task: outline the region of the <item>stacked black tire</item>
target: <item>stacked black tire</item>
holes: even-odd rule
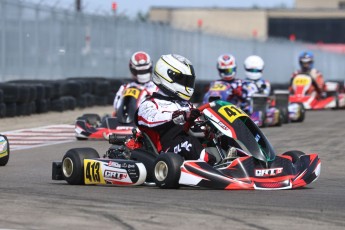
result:
[[[83,108],[95,106],[104,106],[112,104],[115,94],[123,81],[105,78],[70,78],[63,80],[19,80],[0,83],[0,118],[6,117],[25,116],[36,114],[45,113],[49,111],[55,111],[62,112],[68,110],[73,110],[76,108]]]

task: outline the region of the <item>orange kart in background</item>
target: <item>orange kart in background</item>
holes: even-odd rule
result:
[[[322,97],[317,93],[314,87],[313,83],[313,79],[308,75],[304,74],[300,74],[293,78],[291,89],[293,93],[289,97],[289,101],[292,103],[302,103],[306,109],[316,110],[319,109],[337,109],[345,107],[345,94],[341,89],[341,85],[337,82],[330,82],[332,81],[325,82],[324,91]]]

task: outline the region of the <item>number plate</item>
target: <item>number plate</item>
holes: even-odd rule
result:
[[[135,88],[129,88],[125,90],[123,94],[123,96],[130,96],[136,98],[137,100],[140,94],[140,90],[139,90]]]
[[[223,91],[227,89],[228,87],[226,85],[222,84],[215,84],[209,89],[212,91]]]
[[[219,109],[219,113],[225,117],[230,123],[232,123],[238,118],[243,116],[248,117],[248,115],[238,108],[233,105],[226,105],[228,106],[224,106]]]
[[[295,77],[293,81],[293,85],[298,86],[305,86],[310,84],[311,82],[311,81],[310,77],[298,76],[299,77]]]
[[[102,162],[94,160],[85,159],[84,162],[84,180],[85,184],[105,184],[105,182],[102,174],[102,170],[101,168]]]

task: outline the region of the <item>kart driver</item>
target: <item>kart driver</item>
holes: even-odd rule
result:
[[[157,62],[154,70],[153,81],[158,87],[159,91],[154,93],[140,105],[137,111],[137,125],[140,130],[148,135],[157,148],[158,152],[173,152],[182,156],[186,160],[194,160],[201,159],[211,164],[215,164],[216,158],[206,152],[197,138],[187,134],[189,128],[200,115],[200,111],[194,107],[190,100],[194,92],[195,80],[195,73],[192,63],[184,57],[176,54],[169,54],[167,55],[162,55]]]
[[[245,80],[243,84],[243,87],[247,89],[248,94],[252,94],[256,93],[266,95],[264,96],[269,96],[271,91],[271,88],[270,83],[262,78],[262,75],[264,67],[264,63],[263,59],[259,56],[255,55],[251,55],[246,58],[244,62],[244,67],[246,76]]]
[[[315,90],[318,94],[321,97],[325,96],[323,95],[324,81],[322,73],[313,67],[314,63],[314,57],[313,53],[308,51],[303,51],[299,56],[299,62],[301,69],[294,72],[291,79],[289,89],[292,94],[292,85],[294,77],[295,77],[299,74],[305,74],[311,76],[313,85]]]
[[[121,85],[115,96],[113,104],[114,108],[113,116],[115,116],[121,104],[121,100],[122,96],[124,90],[130,87],[136,87],[146,89],[149,95],[152,95],[152,93],[158,91],[158,87],[151,81],[152,69],[152,62],[150,57],[147,53],[142,51],[138,51],[133,54],[130,59],[129,63],[129,67],[132,77],[135,81],[125,84]]]
[[[236,77],[236,71],[237,67],[235,58],[233,55],[229,54],[223,54],[218,57],[217,62],[217,67],[219,75],[221,79],[222,80],[218,80],[211,82],[210,87],[211,88],[218,84],[222,85],[224,82],[229,83],[231,87],[230,90],[229,96],[226,100],[232,103],[232,104],[239,105],[240,107],[241,103],[242,103],[246,101],[247,93],[245,89],[243,89],[242,84],[242,80],[234,78]]]

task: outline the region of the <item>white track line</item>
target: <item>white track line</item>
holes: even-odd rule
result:
[[[5,132],[1,134],[6,135],[9,141],[10,145],[10,151],[16,150],[32,148],[37,147],[57,144],[70,142],[75,141],[75,136],[74,125],[67,125],[63,124],[61,125],[53,125],[35,128],[27,129],[23,129]]]

